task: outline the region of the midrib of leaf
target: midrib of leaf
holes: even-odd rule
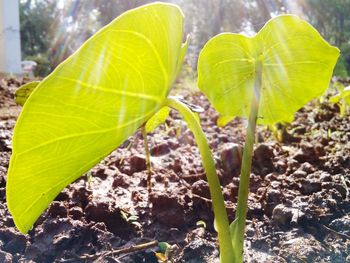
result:
[[[65,80],[78,83],[80,85],[87,88],[90,88],[108,93],[112,93],[118,95],[126,96],[131,97],[154,101],[158,103],[159,104],[161,103],[162,99],[155,96],[148,95],[144,93],[141,93],[129,92],[125,90],[119,90],[107,89],[103,87],[102,86],[89,84],[82,81],[66,77],[61,76],[57,76],[57,78],[64,80]]]
[[[94,134],[105,133],[115,130],[117,131],[118,129],[123,128],[138,122],[139,121],[143,119],[145,119],[156,110],[152,109],[152,110],[143,116],[132,120],[121,125],[118,125],[114,127],[105,129],[97,130],[86,132],[82,132],[64,136],[61,136],[51,140],[49,140],[41,144],[35,146],[24,151],[20,152],[15,155],[19,156],[25,154],[32,151],[62,140],[66,140],[73,139],[77,137],[86,136]]]

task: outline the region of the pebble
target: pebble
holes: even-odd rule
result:
[[[168,144],[166,143],[162,143],[157,145],[156,145],[151,148],[150,150],[150,154],[153,156],[160,156],[165,155],[169,153],[170,153],[170,148]]]
[[[321,182],[314,180],[310,180],[306,179],[301,181],[301,185],[300,192],[304,195],[311,195],[313,193],[321,191]]]
[[[284,226],[289,226],[293,216],[293,212],[291,208],[287,207],[283,204],[279,204],[273,209],[272,216],[272,220],[279,225]]]
[[[206,198],[210,199],[210,195],[209,186],[207,182],[203,180],[199,180],[195,182],[194,182],[192,186],[192,193]]]
[[[230,172],[234,170],[239,170],[241,165],[241,161],[243,152],[243,149],[241,145],[234,143],[226,143],[221,147],[220,156],[221,160],[226,171]]]
[[[334,220],[329,224],[330,228],[336,231],[338,231],[345,234],[349,235],[350,233],[350,218],[347,214],[346,216]]]
[[[13,258],[11,254],[0,250],[0,262],[5,263],[11,263],[13,262]]]
[[[131,173],[139,172],[143,171],[147,169],[146,160],[145,156],[143,155],[137,154],[132,156],[131,156],[129,160],[131,171]]]
[[[254,159],[255,159],[260,163],[262,163],[273,158],[274,156],[273,150],[269,145],[265,144],[262,143],[261,145],[260,143],[254,151]]]

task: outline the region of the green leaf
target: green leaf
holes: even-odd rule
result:
[[[7,181],[7,197],[8,207],[19,230],[25,234],[36,220],[63,188],[78,178],[111,152],[161,108],[176,74],[185,52],[182,43],[183,14],[177,6],[164,3],[153,3],[128,11],[117,18],[84,43],[81,48],[59,66],[45,79],[36,88],[25,104],[15,127],[13,139],[13,153],[11,158]]]
[[[198,70],[198,86],[206,95],[214,106],[222,115],[248,117],[254,89],[256,65],[262,65],[262,81],[258,123],[265,124],[271,124],[279,122],[291,122],[296,111],[313,98],[320,96],[328,86],[335,64],[339,55],[339,50],[329,45],[311,25],[296,16],[290,15],[283,15],[272,19],[252,38],[238,34],[226,33],[220,34],[209,40],[199,55]]]
[[[219,116],[219,118],[217,120],[217,126],[222,127],[226,126],[228,123],[232,121],[235,117],[229,116]]]
[[[25,84],[15,91],[15,100],[16,104],[23,106],[26,101],[35,88],[39,85],[40,82],[38,81],[34,81]]]
[[[166,242],[159,242],[158,245],[159,246],[159,250],[161,253],[165,253],[168,248],[172,246]]]
[[[350,86],[346,86],[348,87],[345,87],[341,94],[341,95],[346,103],[349,105],[350,105]]]
[[[330,102],[335,104],[339,102],[342,97],[341,98],[341,94],[337,94],[331,97],[330,98],[329,100]]]
[[[165,106],[165,107],[162,108],[146,122],[146,132],[149,133],[153,132],[159,125],[163,124],[169,115],[170,109],[170,108]]]

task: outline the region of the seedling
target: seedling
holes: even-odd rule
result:
[[[327,87],[331,77],[333,69],[339,55],[339,50],[329,45],[312,26],[294,15],[284,15],[271,19],[253,38],[238,34],[226,33],[220,34],[209,40],[201,52],[198,64],[198,86],[207,96],[215,108],[223,115],[222,120],[227,121],[237,116],[249,118],[246,134],[246,139],[242,161],[236,216],[230,227],[234,260],[224,262],[243,262],[243,246],[249,188],[249,182],[256,124],[270,125],[280,122],[292,122],[294,112],[312,99],[321,95]]]
[[[338,104],[340,109],[340,116],[343,117],[344,117],[348,110],[348,108],[350,105],[350,86],[344,87],[344,85],[338,83],[339,93],[335,95],[330,98],[330,102],[335,103],[333,104]]]
[[[33,83],[32,92],[24,95],[23,108],[15,127],[13,138],[13,149],[7,179],[7,203],[17,228],[23,233],[28,232],[39,217],[61,190],[89,170],[117,147],[140,127],[145,126],[146,130],[155,119],[151,117],[162,115],[162,107],[168,107],[177,110],[188,124],[198,144],[209,184],[220,243],[220,251],[222,262],[232,262],[233,256],[228,229],[229,225],[214,161],[207,142],[196,115],[182,101],[168,97],[169,90],[178,73],[187,49],[187,42],[182,44],[183,13],[176,5],[161,3],[154,3],[128,11],[117,18],[90,38],[74,54],[61,64],[47,77],[39,83]]]

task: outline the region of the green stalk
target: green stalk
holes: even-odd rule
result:
[[[235,255],[236,257],[234,262],[243,262],[243,250],[244,238],[246,219],[248,204],[247,205],[249,191],[249,187],[251,168],[253,152],[253,148],[255,139],[255,133],[259,107],[260,97],[260,91],[262,80],[262,66],[261,61],[258,60],[256,64],[254,93],[252,98],[247,130],[246,131],[246,139],[243,153],[241,170],[239,187],[238,200],[237,204],[235,220],[231,226],[232,234],[232,240],[234,248],[236,252]]]
[[[166,105],[178,111],[182,115],[188,126],[188,127],[192,132],[198,145],[204,168],[205,169],[210,191],[218,236],[220,248],[220,263],[233,263],[235,257],[232,245],[229,229],[229,223],[226,209],[223,196],[221,190],[220,183],[216,171],[215,163],[205,136],[198,121],[197,120],[193,112],[187,108],[185,104],[172,98],[168,98],[165,102]]]
[[[151,176],[151,166],[150,153],[147,136],[146,126],[144,124],[141,129],[142,130],[142,134],[145,151],[146,162],[147,172],[147,185],[148,191],[150,194],[152,189]]]

